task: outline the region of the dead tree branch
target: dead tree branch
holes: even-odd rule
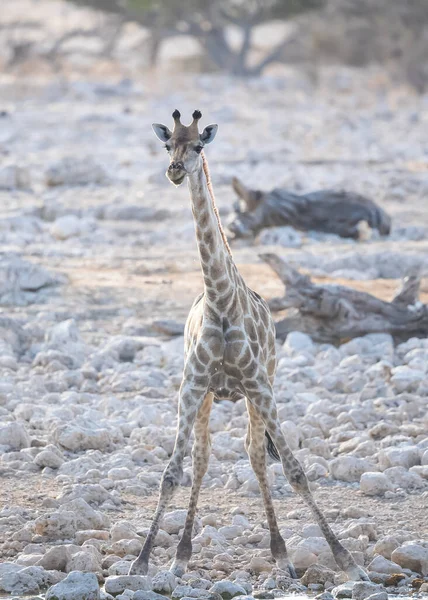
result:
[[[389,303],[370,294],[340,285],[319,285],[312,282],[309,276],[301,274],[275,254],[261,254],[260,257],[274,270],[285,286],[285,297],[273,299],[270,303],[271,311],[290,310],[289,314],[283,319],[276,323],[277,338],[284,339],[290,331],[300,331],[308,334],[317,342],[337,344],[350,339],[372,333],[389,333],[398,341],[404,341],[412,337],[426,337],[428,333],[428,306],[420,303],[418,299],[420,280],[420,274],[411,274],[403,280],[401,289]]]

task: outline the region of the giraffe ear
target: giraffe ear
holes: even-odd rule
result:
[[[216,135],[218,129],[218,125],[217,124],[213,124],[207,126],[200,135],[200,139],[204,144],[208,144],[212,142],[214,139]]]
[[[155,123],[151,125],[155,134],[162,142],[166,142],[167,141],[171,138],[172,134],[168,127],[162,124],[156,123]]]

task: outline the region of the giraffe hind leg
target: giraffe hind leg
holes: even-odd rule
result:
[[[350,553],[340,542],[330,527],[323,513],[315,501],[309,488],[308,481],[302,467],[289,447],[281,430],[271,386],[261,384],[257,390],[248,390],[248,399],[263,419],[265,426],[280,457],[284,474],[295,491],[301,495],[313,514],[322,532],[332,551],[335,560],[339,567],[352,579],[370,581],[364,570],[356,564],[354,559]]]
[[[252,404],[247,399],[247,407],[249,415],[249,425],[246,443],[251,465],[257,478],[263,499],[270,532],[271,540],[270,544],[272,555],[280,569],[288,572],[292,578],[297,578],[294,567],[288,557],[285,542],[279,530],[271,495],[267,478],[266,467],[265,434],[265,425],[262,419]]]

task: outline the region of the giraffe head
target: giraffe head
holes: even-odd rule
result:
[[[201,153],[205,145],[213,141],[217,132],[218,126],[214,124],[206,126],[201,134],[198,129],[198,122],[202,115],[200,111],[196,110],[192,114],[193,119],[192,123],[188,126],[183,125],[180,120],[181,116],[178,110],[175,110],[172,115],[174,122],[174,127],[172,133],[167,126],[158,123],[152,124],[153,129],[157,137],[164,143],[170,157],[170,164],[165,174],[173,184],[177,186],[183,182],[187,174],[193,172],[201,167]]]

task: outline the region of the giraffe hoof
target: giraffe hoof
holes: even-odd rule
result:
[[[294,579],[298,579],[298,577],[295,569],[292,563],[289,563],[288,568],[289,573],[291,578]]]
[[[280,570],[286,574],[287,572],[291,578],[294,579],[298,579],[298,577],[294,567],[292,563],[287,559],[276,560],[277,566]]]
[[[132,562],[128,572],[128,575],[147,575],[148,571],[148,564],[144,562],[142,562],[137,559]]]

